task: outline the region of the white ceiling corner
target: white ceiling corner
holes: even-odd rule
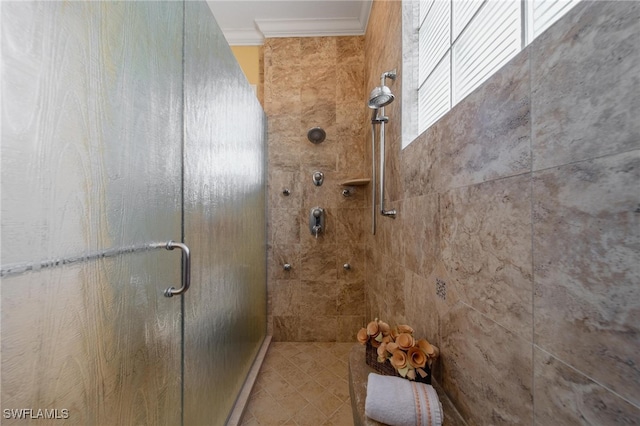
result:
[[[207,0],[209,5],[225,37],[230,45],[261,45],[265,38],[284,37],[336,36],[361,35],[365,33],[373,0],[269,0],[247,1]]]

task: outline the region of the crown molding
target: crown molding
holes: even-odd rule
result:
[[[363,26],[359,18],[338,18],[336,19],[280,19],[276,20],[264,19],[255,21],[257,27],[261,31],[265,38],[288,37],[338,36],[351,35],[363,35],[366,29]]]
[[[342,36],[357,36],[365,34],[373,1],[369,0],[361,1],[361,6],[357,17],[319,18],[285,19],[255,19],[253,28],[221,28],[229,45],[262,45],[265,38],[292,37]]]
[[[264,36],[258,29],[236,28],[231,29],[224,29],[223,33],[226,40],[229,45],[242,46],[247,46],[260,45],[264,44]]]
[[[361,35],[365,35],[367,27],[373,2],[373,0],[370,1],[366,1],[362,2],[361,7],[359,18],[360,23],[362,30]]]

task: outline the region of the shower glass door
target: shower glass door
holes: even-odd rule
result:
[[[91,425],[179,425],[181,421],[181,299],[163,297],[164,288],[180,285],[181,253],[149,248],[150,243],[181,239],[182,54],[183,4],[174,2],[1,2],[0,7],[2,36],[1,245],[1,424],[10,425],[69,423]]]
[[[185,241],[192,250],[192,279],[196,284],[185,294],[184,349],[184,425],[222,425],[229,414],[246,376],[266,334],[266,297],[265,132],[266,122],[263,111],[205,2],[185,2],[184,91],[185,122],[184,175],[184,219]]]
[[[224,425],[266,333],[265,116],[205,2],[157,2],[0,2],[2,36],[1,257],[1,424],[42,424],[43,419],[69,419],[73,424]],[[182,296],[164,297],[165,288],[181,286],[181,254],[161,248],[169,240],[186,243],[191,250],[191,289]]]

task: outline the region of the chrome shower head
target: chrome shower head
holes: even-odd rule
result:
[[[375,88],[371,91],[368,103],[369,108],[374,109],[378,109],[383,107],[391,103],[395,98],[390,89],[386,85],[382,85]]]

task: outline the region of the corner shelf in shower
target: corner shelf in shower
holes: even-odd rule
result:
[[[370,183],[370,179],[368,178],[356,178],[352,179],[349,179],[341,183],[342,186],[364,186]]]

